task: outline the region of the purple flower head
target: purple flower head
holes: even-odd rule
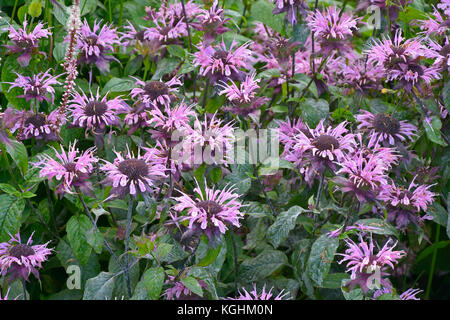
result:
[[[132,89],[131,93],[131,97],[143,103],[148,109],[157,108],[160,106],[169,106],[173,98],[173,93],[178,92],[177,86],[183,85],[182,84],[178,77],[174,76],[173,78],[166,82],[161,80],[157,81],[151,81],[145,82],[133,77],[136,81],[136,88]]]
[[[421,33],[426,35],[426,36],[430,37],[434,35],[438,35],[440,36],[445,35],[450,25],[450,21],[443,15],[433,6],[433,12],[431,15],[427,15],[428,19],[424,20],[419,20],[418,23],[420,25],[420,29],[423,30]]]
[[[231,19],[224,19],[224,9],[219,6],[219,0],[215,0],[209,10],[201,9],[200,8],[199,13],[196,18],[197,18],[198,22],[194,22],[191,24],[193,28],[204,32],[204,45],[209,45],[215,41],[217,35],[222,34],[230,30],[223,25]]]
[[[233,225],[238,228],[240,227],[239,219],[243,218],[243,213],[239,211],[242,205],[239,200],[239,196],[232,187],[225,187],[223,190],[205,187],[203,192],[196,180],[196,187],[194,190],[195,195],[192,197],[180,191],[182,196],[172,198],[177,201],[173,208],[176,212],[183,212],[185,209],[187,215],[181,219],[189,221],[189,228],[201,233],[203,232],[211,239],[215,239],[221,235],[226,233],[229,225]]]
[[[450,0],[443,0],[436,6],[440,9],[443,10],[446,15],[449,16],[450,16]]]
[[[444,40],[442,45],[435,41],[428,39],[428,45],[430,49],[426,56],[426,57],[434,60],[433,66],[444,73],[445,70],[450,71],[450,41],[447,35]]]
[[[152,138],[160,138],[166,141],[170,146],[173,131],[177,129],[180,133],[186,131],[189,126],[189,117],[196,115],[192,110],[192,106],[189,106],[182,101],[179,105],[174,108],[166,107],[163,113],[159,108],[152,109],[149,113],[151,117],[149,121],[149,126],[151,125],[157,130],[152,130]]]
[[[200,74],[209,78],[211,83],[214,84],[219,80],[226,81],[229,79],[240,81],[244,81],[244,75],[240,68],[249,68],[249,62],[252,60],[251,51],[247,49],[251,42],[246,43],[241,46],[237,47],[237,43],[234,39],[228,49],[223,41],[216,47],[200,45],[200,51],[194,53],[194,65],[199,66],[200,68]]]
[[[145,8],[147,15],[144,19],[147,20],[164,19],[162,20],[173,19],[177,22],[184,19],[183,7],[181,2],[176,1],[167,5],[167,2],[162,4],[159,10],[155,11],[152,7],[147,7]],[[186,15],[189,22],[199,13],[201,9],[196,5],[194,1],[190,0],[184,3],[185,7]]]
[[[85,128],[96,134],[104,135],[107,126],[120,126],[120,119],[117,115],[125,110],[125,109],[123,100],[119,97],[109,100],[107,98],[107,94],[102,98],[97,89],[97,94],[93,95],[91,91],[89,98],[84,92],[82,94],[75,92],[72,99],[69,103],[69,107],[73,121],[74,126]]]
[[[194,123],[194,127],[189,129],[181,143],[183,143],[183,150],[192,150],[195,154],[193,155],[194,159],[185,159],[187,163],[194,160],[196,165],[197,164],[202,161],[211,164],[227,164],[231,157],[230,153],[235,138],[232,123],[223,124],[223,121],[218,119],[215,112],[209,120],[206,112],[203,121],[201,121],[196,117]],[[202,158],[197,160],[197,152],[200,151]]]
[[[0,268],[2,276],[10,275],[10,284],[16,279],[21,278],[27,281],[31,272],[39,279],[39,274],[38,269],[42,267],[42,263],[49,259],[46,257],[52,253],[53,249],[47,248],[48,243],[41,245],[33,245],[32,234],[26,243],[23,244],[19,233],[14,237],[12,235],[10,240],[6,242],[0,243]]]
[[[34,167],[40,168],[40,177],[45,177],[50,180],[54,177],[61,182],[58,187],[56,193],[63,195],[65,193],[73,194],[72,187],[78,187],[84,193],[89,193],[92,185],[87,181],[94,169],[94,165],[98,160],[95,156],[95,148],[90,148],[81,153],[76,146],[77,140],[72,143],[69,146],[67,154],[61,145],[61,152],[58,152],[55,148],[55,158],[45,154],[41,156],[38,156],[38,162],[33,164]]]
[[[129,136],[133,134],[137,130],[140,128],[148,127],[150,119],[147,112],[147,106],[143,103],[138,103],[133,107],[126,106],[126,115],[124,119],[125,124],[130,127],[127,134]]]
[[[50,100],[53,104],[54,100],[54,95],[55,91],[52,85],[60,85],[61,83],[56,80],[59,76],[52,76],[49,72],[50,70],[45,71],[31,77],[21,75],[17,73],[17,77],[15,81],[11,83],[7,82],[11,85],[8,92],[12,89],[16,87],[20,88],[24,90],[24,94],[17,97],[24,98],[28,101],[36,99],[37,101],[41,102],[45,100],[50,103]],[[51,94],[51,99],[46,95]]]
[[[231,104],[232,105],[224,108],[225,111],[229,111],[235,114],[247,115],[253,112],[257,109],[269,99],[266,97],[262,97],[256,98],[256,96],[259,86],[260,79],[255,79],[255,72],[253,72],[246,76],[245,80],[241,83],[239,87],[233,81],[230,85],[225,82],[223,82],[220,86],[224,89],[217,94],[221,95],[225,94],[228,101],[230,101]]]
[[[130,22],[123,28],[127,31],[121,34],[120,41],[124,47],[131,47],[135,48],[130,53],[136,52],[140,55],[144,57],[149,57],[153,59],[158,55],[161,48],[161,44],[159,40],[152,40],[152,41],[145,39],[144,35],[146,31],[145,29],[138,31]]]
[[[111,197],[123,197],[129,194],[134,197],[139,193],[153,193],[158,181],[162,178],[166,177],[165,173],[166,169],[162,163],[163,159],[157,156],[158,150],[151,148],[142,148],[145,152],[142,156],[139,151],[137,157],[128,150],[125,155],[115,151],[116,157],[112,164],[105,160],[105,165],[100,168],[107,176],[104,183],[113,187],[111,191]]]
[[[375,247],[371,237],[370,244],[367,244],[360,236],[360,243],[357,244],[348,238],[345,240],[347,248],[344,254],[337,254],[343,256],[342,260],[338,262],[339,264],[346,262],[347,269],[346,272],[351,272],[351,279],[346,285],[351,290],[359,285],[365,295],[370,288],[370,282],[372,277],[379,273],[379,279],[375,279],[383,286],[390,287],[390,285],[383,277],[387,275],[387,273],[383,272],[388,266],[393,269],[398,260],[407,254],[403,251],[395,251],[393,250],[397,243],[397,242],[390,246],[391,241],[390,238],[376,255],[374,249]]]
[[[415,126],[405,121],[400,121],[388,114],[382,113],[374,114],[362,109],[362,113],[356,116],[357,122],[359,121],[358,128],[361,132],[366,132],[369,138],[368,147],[370,148],[382,145],[389,146],[395,146],[399,141],[403,142],[414,137],[417,130]]]
[[[283,293],[283,289],[277,296],[273,297],[272,291],[273,287],[268,291],[266,293],[265,288],[266,286],[264,285],[262,290],[259,294],[257,289],[255,283],[253,286],[253,290],[249,292],[244,288],[242,288],[243,293],[239,292],[240,296],[234,299],[232,298],[227,298],[230,300],[285,300],[285,297],[290,293]]]
[[[356,31],[359,18],[354,18],[350,13],[342,13],[332,6],[323,12],[316,10],[314,13],[310,12],[306,19],[308,25],[312,32],[314,32],[318,40],[320,47],[320,52],[326,55],[335,49],[347,51],[350,46],[350,44],[344,40],[352,36],[354,31]]]
[[[286,17],[287,21],[293,26],[297,23],[297,16],[296,18],[297,11],[305,17],[309,8],[307,4],[304,0],[271,0],[275,3],[275,7],[273,10],[273,14],[280,14],[287,11]]]
[[[76,49],[79,50],[81,55],[79,59],[79,63],[91,64],[92,62],[103,73],[109,72],[109,62],[117,59],[110,55],[108,55],[114,51],[114,44],[120,44],[119,37],[116,29],[109,25],[105,24],[100,29],[100,23],[94,22],[94,27],[91,29],[86,19],[78,32],[78,37],[76,45]]]
[[[373,63],[382,67],[387,81],[398,81],[397,88],[404,88],[408,91],[412,90],[412,87],[422,81],[428,84],[435,79],[440,79],[439,69],[434,66],[428,67],[419,63],[421,59],[430,55],[430,50],[426,47],[419,38],[406,39],[401,36],[401,29],[395,33],[394,41],[388,37],[381,40],[373,40],[373,46],[367,51],[368,57],[368,63]]]
[[[171,17],[166,23],[166,19],[157,19],[153,20],[155,26],[148,28],[144,31],[144,39],[150,41],[158,41],[163,44],[173,42],[173,40],[178,39],[182,37],[187,35],[186,23],[182,20],[175,21],[174,17]]]
[[[17,62],[23,67],[27,67],[31,59],[31,53],[37,52],[44,55],[46,54],[38,51],[38,41],[42,38],[47,38],[51,34],[49,30],[44,28],[44,24],[39,23],[35,26],[34,30],[29,33],[27,31],[27,25],[28,23],[25,19],[23,23],[23,27],[16,30],[10,25],[9,28],[9,33],[8,37],[14,44],[13,46],[7,45],[5,46],[13,53],[18,53],[22,54],[18,57]]]
[[[52,141],[57,141],[60,139],[59,136],[60,129],[59,124],[61,119],[58,116],[58,110],[54,110],[48,116],[44,113],[35,113],[31,111],[24,111],[20,112],[20,120],[16,122],[15,126],[11,130],[12,134],[17,130],[17,136],[19,140],[24,140],[33,138],[37,140]]]

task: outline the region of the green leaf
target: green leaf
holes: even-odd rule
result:
[[[264,0],[259,0],[251,5],[251,11],[250,20],[254,20],[262,22],[277,32],[282,33],[284,15],[281,14],[275,15],[272,12],[274,8],[274,5],[268,1]]]
[[[320,287],[328,274],[332,261],[333,263],[334,256],[339,245],[339,238],[329,238],[327,234],[323,234],[313,243],[307,264],[307,268],[308,274],[313,282]]]
[[[222,246],[219,246],[215,248],[210,248],[206,251],[206,255],[197,263],[197,267],[198,266],[202,267],[207,266],[213,263],[217,257],[220,251]]]
[[[321,287],[323,288],[334,289],[339,289],[341,286],[342,280],[347,279],[349,279],[349,274],[345,273],[332,273],[327,275],[325,279],[324,279]]]
[[[8,194],[20,194],[20,193],[16,188],[9,184],[4,183],[0,183],[0,190]]]
[[[223,187],[228,183],[236,187],[239,194],[243,195],[248,192],[251,186],[251,178],[247,174],[247,172],[252,172],[251,165],[230,165],[232,173],[225,176],[219,183],[220,186]]]
[[[166,45],[166,47],[169,53],[173,56],[181,58],[185,58],[186,54],[186,51],[181,47],[177,45]]]
[[[10,238],[10,234],[13,235],[17,234],[21,224],[21,215],[25,207],[24,200],[11,195],[6,194],[2,194],[0,197],[0,242],[7,242]]]
[[[97,254],[101,254],[104,240],[104,235],[100,232],[93,228],[89,230],[88,230],[86,234],[86,238],[88,243],[94,250]]]
[[[445,85],[443,89],[443,93],[444,105],[450,113],[450,80],[448,80]]]
[[[161,294],[162,289],[164,282],[165,276],[164,269],[160,267],[156,267],[146,270],[146,271],[143,276],[143,280],[148,292],[149,297],[154,300],[158,300]]]
[[[288,236],[289,232],[295,228],[296,222],[297,217],[305,210],[298,206],[293,206],[287,211],[281,212],[276,218],[275,223],[270,226],[267,233],[268,240],[273,244],[274,248],[277,248],[283,240],[284,241]]]
[[[286,264],[288,260],[286,256],[283,252],[275,250],[265,250],[254,258],[250,258],[243,261],[240,267],[240,278],[245,280],[247,282],[252,282],[263,279],[269,276],[278,270],[284,265]]]
[[[222,175],[222,171],[220,167],[215,167],[211,169],[210,174],[211,178],[213,183],[217,183],[219,182]]]
[[[304,121],[311,127],[316,127],[320,120],[324,119],[328,116],[329,110],[329,106],[327,101],[322,99],[316,100],[311,98],[307,98],[301,103],[299,107],[301,111],[301,116]]]
[[[88,217],[82,215],[77,216],[72,216],[66,225],[66,229],[69,242],[77,258],[83,266],[86,264],[91,254],[92,249],[87,240],[86,235],[92,227],[92,225]]]
[[[63,60],[65,56],[68,44],[63,42],[59,42],[61,43],[56,43],[56,44],[53,51],[53,56],[55,59],[55,60],[59,62]]]
[[[83,300],[110,300],[114,289],[114,274],[107,272],[101,272],[97,277],[89,279],[86,284],[86,287],[84,293]]]
[[[31,17],[35,18],[39,17],[42,13],[42,4],[40,0],[34,0],[29,4],[28,9],[28,13]]]
[[[435,143],[443,146],[447,146],[447,144],[442,138],[440,130],[442,126],[442,122],[441,121],[438,117],[433,115],[429,121],[426,119],[423,120],[423,125],[425,129],[428,139]]]
[[[368,231],[376,234],[387,235],[392,235],[398,238],[399,234],[395,227],[394,227],[386,221],[382,219],[372,218],[368,218],[370,219],[361,219],[355,222],[355,224],[360,224],[365,226],[377,228],[373,230]]]
[[[122,78],[113,78],[107,82],[102,91],[102,95],[104,95],[108,92],[125,92],[129,91],[135,87],[135,84],[133,80]]]
[[[25,175],[27,171],[28,167],[28,156],[26,148],[23,143],[19,142],[15,140],[11,140],[11,145],[9,144],[5,144],[7,153],[9,154],[16,164],[22,173],[22,175]]]
[[[440,205],[437,201],[434,201],[431,206],[428,207],[426,213],[433,217],[433,221],[445,227],[447,227],[448,220],[449,214],[445,209],[445,208]]]
[[[181,280],[184,285],[191,291],[195,294],[201,297],[203,297],[203,292],[202,288],[199,283],[198,280],[191,276],[187,276]]]
[[[206,268],[202,267],[197,267],[193,266],[190,270],[187,275],[203,281],[207,284],[209,291],[211,294],[212,299],[217,300],[219,299],[216,289],[216,279],[212,275]]]
[[[157,68],[153,76],[152,75],[152,80],[156,80],[155,81],[159,80],[165,75],[174,71],[180,63],[181,61],[177,58],[165,58],[158,62]]]
[[[302,45],[305,43],[310,34],[310,30],[306,24],[304,23],[298,23],[294,25],[292,39],[291,37],[291,42],[298,42]]]

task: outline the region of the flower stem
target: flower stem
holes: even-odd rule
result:
[[[23,293],[23,300],[27,300],[27,294],[26,287],[26,283],[25,279],[22,278],[21,281],[22,281]]]
[[[130,233],[132,217],[132,210],[134,201],[132,197],[129,202],[127,217],[126,234],[125,255],[125,260],[126,268],[125,275],[128,293],[130,298],[131,298],[132,294],[131,288],[131,284],[129,270],[129,255],[128,250],[129,252],[130,237]]]
[[[233,249],[234,259],[234,281],[235,291],[237,295],[238,293],[238,287],[237,283],[238,275],[238,254],[235,236],[233,230],[230,230],[231,237]]]
[[[91,221],[95,230],[100,232],[97,226],[95,221],[92,216],[89,209],[86,204],[81,194],[80,188],[79,187],[75,187],[75,189],[80,200],[86,213]],[[104,245],[107,250],[111,255],[117,264],[124,273],[128,271],[122,266],[117,257],[114,253],[106,239],[104,239]]]
[[[430,269],[427,286],[424,300],[429,300],[430,293],[432,284],[432,281],[434,276],[436,264],[437,252],[438,248],[436,246],[433,251],[432,259]],[[436,223],[436,231],[435,240],[434,244],[437,244],[439,240],[440,232],[440,225]]]

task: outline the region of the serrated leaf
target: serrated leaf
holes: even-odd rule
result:
[[[202,288],[199,283],[198,280],[191,276],[187,276],[181,280],[183,284],[184,285],[192,292],[197,295],[201,297],[203,297],[203,292]]]
[[[327,234],[323,234],[313,243],[307,264],[307,268],[308,274],[313,282],[320,287],[328,274],[331,264],[334,260],[334,256],[339,245],[339,240],[336,238],[329,238]]]
[[[92,249],[87,240],[86,235],[92,227],[92,225],[88,217],[82,215],[77,216],[72,216],[66,225],[66,229],[69,242],[77,258],[82,265],[86,265],[87,262],[91,254]]]
[[[277,216],[275,221],[269,228],[267,232],[267,236],[269,241],[273,244],[274,248],[277,248],[280,244],[282,242],[288,237],[290,231],[294,229],[296,224],[296,220],[299,215],[305,210],[298,206],[293,206],[287,211],[282,212]]]
[[[360,224],[366,226],[376,228],[368,231],[376,234],[387,235],[392,235],[398,238],[399,234],[395,227],[394,227],[386,221],[382,219],[372,218],[368,218],[370,219],[361,219],[355,222],[355,224]]]
[[[7,153],[9,154],[18,167],[22,173],[22,175],[25,175],[27,171],[28,167],[28,156],[26,148],[23,143],[19,142],[15,140],[10,140],[11,144],[5,144]]]
[[[11,235],[16,235],[20,227],[21,223],[21,216],[25,206],[24,200],[11,195],[6,194],[2,194],[0,197],[0,242],[5,242],[9,240]]]
[[[97,254],[101,254],[104,240],[104,235],[100,232],[93,228],[89,230],[88,230],[86,234],[86,238],[88,243],[94,250]]]
[[[424,119],[423,121],[423,125],[425,129],[428,139],[435,143],[443,146],[447,146],[447,144],[442,137],[441,134],[440,130],[442,126],[442,123],[440,119],[436,116],[431,116],[430,120]]]
[[[84,293],[83,300],[110,300],[114,289],[114,274],[107,272],[101,272],[97,277],[89,279],[86,283],[86,287]]]
[[[329,109],[329,105],[327,101],[322,99],[317,100],[310,98],[308,98],[300,104],[299,107],[301,111],[301,116],[304,121],[311,127],[316,127],[320,120],[324,119],[328,117]]]
[[[157,267],[153,268],[147,269],[143,276],[143,280],[148,292],[149,297],[154,300],[158,300],[161,294],[162,289],[164,282],[165,276],[164,269],[160,267]]]
[[[102,95],[106,94],[108,92],[127,92],[134,88],[135,87],[135,83],[134,81],[130,79],[117,78],[113,78],[107,82],[104,87],[102,91]]]
[[[260,280],[265,278],[269,276],[279,269],[285,264],[287,263],[287,257],[283,252],[275,250],[265,250],[254,258],[250,258],[243,261],[240,267],[240,275],[241,279],[245,279],[246,282],[252,282]]]

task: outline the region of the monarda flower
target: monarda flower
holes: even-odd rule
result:
[[[164,112],[158,108],[152,109],[149,113],[151,117],[148,124],[152,126],[156,129],[149,131],[152,133],[152,137],[156,139],[161,139],[167,142],[168,145],[171,145],[172,134],[174,130],[178,130],[180,134],[187,131],[189,126],[189,117],[196,115],[192,110],[192,106],[189,106],[182,102],[174,108],[166,107],[164,108]]]
[[[54,95],[55,91],[52,85],[60,85],[61,83],[56,80],[59,76],[52,76],[49,72],[50,70],[45,71],[31,77],[21,75],[16,73],[17,77],[15,81],[11,83],[8,93],[12,89],[16,87],[23,89],[24,93],[23,95],[18,96],[18,98],[25,98],[26,101],[35,100],[41,102],[45,100],[50,103],[50,102],[54,103]],[[47,95],[51,95],[51,100]]]
[[[168,275],[168,280],[166,280],[166,284],[172,285],[173,286],[165,290],[164,295],[167,299],[168,300],[179,300],[177,299],[186,300],[193,300],[199,297],[183,284],[181,280],[180,281],[176,281],[176,277],[171,275]],[[198,281],[200,285],[200,286],[206,289],[208,288],[207,284],[204,281],[200,280]]]
[[[196,180],[196,187],[194,190],[195,195],[192,197],[180,191],[182,196],[172,198],[177,202],[172,209],[180,213],[186,211],[186,215],[181,219],[189,221],[189,228],[198,233],[205,233],[209,239],[217,239],[221,234],[225,234],[231,224],[238,228],[240,227],[239,219],[243,218],[243,213],[239,211],[242,206],[238,199],[239,195],[234,193],[235,189],[225,187],[223,190],[205,187],[203,192]]]
[[[317,178],[328,168],[334,172],[337,170],[337,163],[344,159],[346,155],[353,152],[356,142],[352,133],[348,133],[348,129],[345,128],[346,122],[340,123],[337,127],[333,128],[331,126],[325,127],[322,119],[315,129],[301,130],[293,137],[294,142],[291,147],[289,159],[301,168],[300,172],[305,175],[305,180],[311,187],[315,178]]]
[[[9,282],[11,283],[16,279],[21,278],[27,281],[31,272],[39,280],[39,274],[38,269],[42,267],[42,263],[48,259],[48,255],[52,253],[53,249],[47,248],[48,243],[41,245],[32,245],[32,234],[26,243],[22,243],[22,242],[19,232],[15,237],[11,235],[11,239],[7,242],[0,243],[0,268],[2,276],[10,275]]]
[[[404,300],[420,300],[420,298],[417,298],[416,295],[422,292],[423,292],[423,290],[410,288],[401,294],[400,294],[397,299],[395,294],[394,296],[393,289],[390,287],[386,287],[375,291],[373,295],[373,299],[375,300],[379,298],[381,296],[386,294],[391,295],[393,299]]]
[[[434,35],[438,35],[440,36],[445,35],[447,31],[450,26],[450,20],[443,16],[433,5],[433,12],[431,15],[427,15],[428,19],[424,20],[419,20],[418,23],[420,25],[420,29],[423,30],[422,33],[430,37]]]
[[[142,103],[143,102],[138,102],[132,107],[127,106],[126,114],[124,120],[125,124],[130,127],[127,133],[128,137],[136,131],[141,128],[149,127],[150,125],[149,121],[150,119],[148,115],[147,108],[146,104]]]
[[[360,236],[360,243],[357,244],[348,238],[345,241],[347,248],[344,254],[336,254],[343,256],[342,260],[338,262],[340,264],[346,262],[347,269],[346,272],[351,272],[350,281],[346,283],[346,287],[352,290],[359,285],[365,296],[370,288],[372,289],[381,284],[384,287],[391,288],[391,283],[383,278],[389,274],[385,272],[387,267],[394,269],[394,264],[398,263],[398,260],[407,254],[403,251],[394,251],[397,242],[390,246],[391,240],[389,239],[385,244],[382,249],[375,254],[374,249],[375,247],[371,237],[370,244],[367,244]]]
[[[10,25],[9,28],[9,33],[8,37],[15,45],[5,45],[10,51],[12,53],[20,53],[21,55],[17,58],[17,62],[23,67],[27,67],[31,59],[31,53],[37,53],[47,55],[43,52],[38,52],[38,44],[39,40],[43,38],[47,38],[51,34],[49,30],[44,28],[44,26],[42,23],[38,23],[33,30],[29,34],[27,31],[27,25],[28,23],[25,19],[23,23],[23,27],[16,30]]]
[[[398,30],[395,34],[394,40],[384,37],[383,40],[373,40],[373,46],[365,52],[368,54],[368,63],[372,63],[376,65],[382,66],[387,81],[398,81],[396,88],[403,88],[408,92],[421,81],[429,85],[433,79],[440,79],[439,69],[433,66],[429,67],[420,64],[419,62],[430,54],[430,49],[426,48],[418,38],[406,39],[401,36],[401,30]]]
[[[129,194],[134,197],[139,193],[152,193],[156,186],[157,182],[166,176],[165,172],[166,168],[162,163],[163,160],[157,156],[159,150],[148,148],[142,148],[145,152],[142,156],[139,151],[137,157],[128,150],[124,156],[120,153],[115,151],[116,157],[112,164],[105,160],[105,164],[101,168],[107,176],[104,183],[113,187],[109,198],[116,197],[123,197]]]
[[[144,38],[145,29],[140,30],[138,31],[129,21],[128,25],[125,25],[124,28],[127,31],[122,34],[120,41],[124,47],[133,47],[133,50],[129,53],[137,52],[143,58],[149,56],[152,60],[158,56],[161,45],[160,40],[155,40],[151,41]]]
[[[39,176],[50,180],[54,177],[61,182],[58,187],[56,193],[61,194],[68,193],[73,194],[72,187],[79,188],[84,193],[91,193],[91,184],[87,181],[94,169],[94,165],[98,160],[95,156],[95,148],[90,148],[83,152],[80,152],[76,146],[77,141],[74,141],[72,145],[70,143],[67,154],[62,145],[60,153],[56,149],[52,148],[55,152],[55,159],[49,155],[45,154],[41,156],[38,156],[38,162],[33,164],[34,167],[40,168],[40,172]]]
[[[184,151],[186,151],[186,157],[190,152],[191,158],[187,159],[184,159],[186,164],[197,165],[204,163],[211,164],[227,164],[231,159],[231,153],[233,146],[234,138],[234,129],[231,123],[224,124],[222,120],[218,119],[215,113],[209,120],[206,112],[203,121],[201,121],[197,118],[195,119],[193,128],[190,128],[182,141]]]
[[[144,32],[144,39],[150,41],[158,41],[164,44],[170,43],[177,39],[187,35],[186,23],[182,20],[175,22],[173,17],[167,20],[167,23],[165,19],[157,19],[153,20],[155,26],[147,28]]]
[[[120,119],[117,115],[125,110],[125,109],[123,100],[119,97],[109,100],[107,98],[107,94],[102,98],[99,93],[99,90],[95,96],[91,93],[89,98],[84,92],[82,94],[75,92],[72,99],[69,103],[69,107],[73,121],[73,125],[78,127],[85,128],[94,134],[96,145],[101,147],[103,144],[103,137],[106,131],[106,126],[120,126]]]
[[[236,299],[230,298],[227,299],[232,300],[285,300],[284,298],[290,293],[283,293],[283,289],[277,296],[273,297],[272,291],[273,287],[268,291],[266,293],[265,288],[266,286],[264,285],[262,290],[263,291],[259,292],[258,291],[255,284],[253,286],[253,290],[249,292],[244,288],[242,288],[243,293],[239,291],[239,297],[235,298]]]
[[[178,77],[174,76],[173,78],[165,82],[160,80],[158,81],[151,81],[145,82],[133,77],[136,81],[136,88],[132,89],[131,93],[131,97],[139,102],[143,103],[149,109],[156,108],[160,106],[169,106],[171,102],[174,97],[174,93],[178,91],[177,86],[183,85],[182,84]]]
[[[335,49],[345,52],[348,51],[350,44],[344,40],[352,36],[354,31],[356,31],[359,18],[355,18],[350,14],[348,13],[337,11],[336,7],[331,6],[324,12],[317,10],[313,13],[312,12],[307,16],[306,20],[309,27],[316,37],[320,45],[320,52],[326,55]]]
[[[48,116],[44,113],[35,113],[31,111],[22,111],[21,114],[20,119],[11,130],[12,134],[17,130],[18,139],[23,140],[30,139],[32,138],[37,140],[50,141],[59,141],[59,135],[60,127],[58,127],[59,120],[62,120],[58,116],[58,111],[54,110]]]
[[[430,220],[433,218],[427,214],[422,217],[418,214],[422,211],[426,211],[428,206],[432,204],[436,195],[428,189],[430,189],[432,185],[419,185],[415,183],[417,176],[415,176],[407,189],[403,187],[394,185],[396,184],[388,184],[383,187],[378,196],[378,198],[387,204],[388,217],[388,221],[394,222],[398,228],[404,230],[409,224],[411,222],[417,226],[421,224],[423,220]]]
[[[404,142],[408,139],[410,140],[415,136],[415,132],[417,132],[417,128],[413,125],[405,121],[399,121],[391,115],[383,113],[373,114],[363,109],[356,117],[358,123],[358,130],[367,133],[369,138],[368,147],[370,148],[382,145],[387,146],[394,146],[399,142]]]
[[[226,81],[229,79],[237,81],[244,81],[244,73],[239,69],[244,68],[249,68],[249,62],[252,60],[251,51],[247,49],[251,42],[247,42],[241,46],[237,47],[237,43],[234,39],[228,49],[223,40],[219,45],[214,47],[201,45],[200,47],[200,51],[194,53],[194,65],[199,66],[200,68],[199,74],[209,78],[211,83],[214,84],[219,80]]]
[[[221,86],[224,89],[218,93],[221,95],[226,94],[227,100],[232,104],[222,109],[226,111],[230,111],[234,114],[238,114],[246,116],[254,111],[264,104],[268,99],[267,97],[262,97],[256,98],[256,96],[259,86],[260,79],[255,79],[255,74],[254,72],[249,75],[247,75],[245,79],[239,86],[232,82],[231,85],[224,82]]]
[[[120,44],[119,37],[115,28],[106,24],[100,28],[100,23],[94,22],[94,26],[92,30],[86,20],[85,20],[78,32],[76,47],[76,49],[80,51],[79,63],[91,64],[95,64],[98,69],[103,73],[109,72],[109,63],[113,60],[118,61],[116,58],[109,54],[113,52],[115,44]]]
[[[283,12],[287,12],[286,17],[287,21],[293,26],[297,23],[297,11],[304,16],[308,15],[307,14],[307,10],[309,10],[309,6],[307,4],[304,0],[271,0],[275,3],[275,7],[272,12],[274,14],[282,14]]]
[[[199,13],[196,18],[199,22],[191,22],[192,27],[200,31],[204,32],[203,40],[204,38],[204,45],[209,45],[215,41],[217,35],[222,34],[228,31],[229,29],[223,25],[231,19],[224,19],[224,9],[219,7],[219,0],[215,0],[209,10],[201,9],[200,8]]]
[[[360,149],[352,155],[347,156],[338,163],[342,167],[336,172],[337,176],[334,180],[339,186],[339,189],[344,193],[355,195],[360,202],[366,202],[375,200],[378,189],[388,183],[388,171],[392,165],[397,163],[398,156],[395,153],[394,149],[386,148],[380,148],[375,150],[365,149]]]
[[[427,38],[430,50],[427,54],[427,58],[430,58],[434,60],[433,66],[440,70],[444,72],[445,70],[450,71],[450,39],[446,36],[444,40],[442,46],[437,42]]]

